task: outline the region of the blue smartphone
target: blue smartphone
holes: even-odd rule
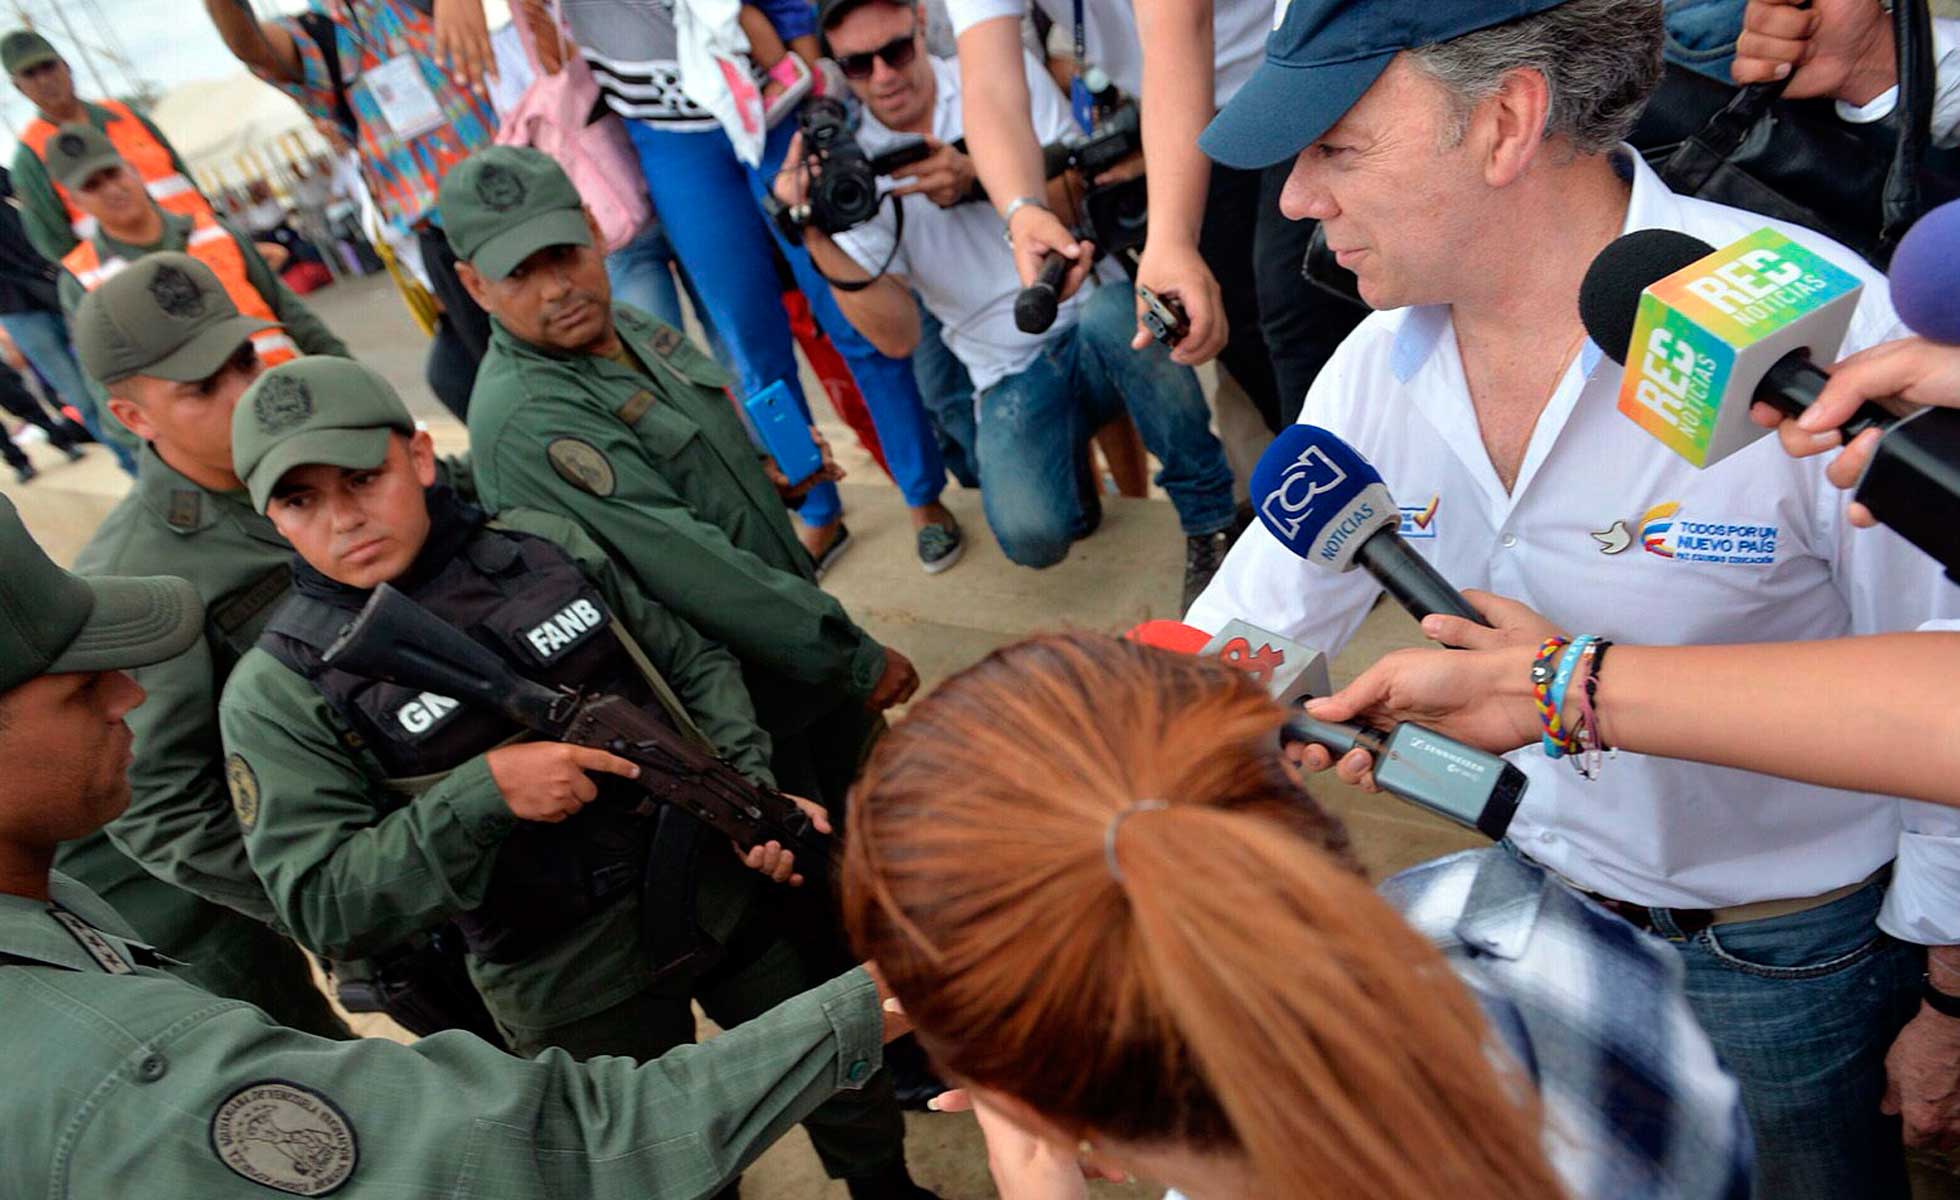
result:
[[[772,456],[791,485],[799,484],[822,467],[822,457],[811,435],[809,423],[795,402],[785,382],[778,379],[745,400],[744,405],[765,451]]]

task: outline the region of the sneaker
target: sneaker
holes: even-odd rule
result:
[[[840,522],[837,528],[837,536],[815,561],[815,577],[820,581],[850,547],[852,541],[852,537],[848,527]]]
[[[917,551],[922,567],[927,574],[935,575],[948,569],[957,563],[963,554],[964,544],[962,532],[956,522],[950,525],[930,523],[920,528],[917,533]]]
[[[15,467],[16,482],[20,484],[27,484],[37,477],[39,472],[29,463]]]
[[[1183,596],[1180,612],[1187,612],[1214,577],[1235,541],[1234,531],[1228,528],[1211,534],[1188,537],[1183,582]]]

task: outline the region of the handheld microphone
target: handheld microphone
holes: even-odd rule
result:
[[[1900,242],[1888,269],[1893,305],[1901,320],[1920,337],[1939,343],[1960,346],[1960,199],[1936,207],[1919,218]]]
[[[1488,626],[1488,622],[1399,535],[1400,511],[1377,471],[1349,445],[1325,429],[1297,424],[1280,432],[1261,457],[1250,479],[1259,519],[1285,548],[1314,565],[1344,572],[1361,565],[1417,620],[1436,612]]]
[[[1474,829],[1495,841],[1503,839],[1528,787],[1529,779],[1520,769],[1503,759],[1413,723],[1404,722],[1385,732],[1361,725],[1323,721],[1300,712],[1281,731],[1282,744],[1304,743],[1322,746],[1337,760],[1358,746],[1367,749],[1374,758],[1374,781],[1379,788],[1462,827]]]
[[[1721,251],[1710,251],[1706,243],[1673,231],[1647,230],[1625,235],[1604,249],[1589,269],[1580,296],[1581,315],[1593,340],[1612,358],[1627,365],[1618,408],[1688,461],[1705,467],[1767,432],[1747,419],[1749,403],[1759,399],[1793,416],[1813,405],[1829,377],[1812,358],[1836,356],[1859,286],[1850,276],[1767,228]],[[1926,408],[1902,418],[1868,401],[1840,429],[1846,441],[1871,428],[1885,431],[1853,496],[1881,522],[1944,565],[1949,578],[1960,583],[1960,409]],[[1735,335],[1740,326],[1717,309],[1779,280],[1789,281],[1762,294],[1766,299],[1738,312],[1769,331]],[[1833,282],[1834,275],[1850,281],[1848,290]]]
[[[1016,327],[1023,333],[1038,334],[1046,332],[1052,325],[1058,312],[1061,283],[1073,263],[1070,259],[1052,252],[1045,257],[1037,279],[1018,294],[1013,308]]]

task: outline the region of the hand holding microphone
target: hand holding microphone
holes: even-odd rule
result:
[[[1017,295],[1014,307],[1015,326],[1022,332],[1033,335],[1045,333],[1054,323],[1061,300],[1061,289],[1065,277],[1074,263],[1059,253],[1051,253],[1046,256],[1034,280]]]

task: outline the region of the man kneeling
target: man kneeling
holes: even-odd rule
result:
[[[640,817],[635,764],[596,749],[528,740],[501,714],[326,667],[321,653],[377,586],[388,582],[495,651],[527,678],[621,695],[716,750],[753,781],[771,785],[768,737],[759,729],[735,659],[626,583],[592,542],[566,519],[515,509],[493,522],[436,482],[433,446],[384,379],[364,365],[321,358],[292,363],[265,374],[241,399],[232,423],[234,461],[252,499],[295,547],[294,592],[228,682],[220,712],[237,815],[251,859],[280,915],[303,943],[330,957],[351,957],[453,921],[469,946],[470,974],[515,1052],[529,1056],[555,1045],[582,1059],[608,1053],[647,1059],[693,1037],[690,997],[726,1028],[747,1020],[820,980],[840,959],[822,896],[792,897],[764,881],[796,883],[794,858],[772,842],[739,858],[708,828],[670,808]],[[888,1084],[827,1102],[806,1122],[828,1170],[851,1181],[853,1196],[910,1198],[898,1111]]]
[[[1022,334],[1013,319],[1020,284],[1001,218],[988,203],[968,201],[975,169],[956,143],[963,133],[959,67],[924,53],[925,14],[908,0],[827,0],[818,10],[824,37],[865,109],[858,142],[872,155],[925,137],[933,156],[899,173],[913,178],[870,222],[832,238],[814,225],[804,226],[804,243],[823,272],[847,286],[831,288],[843,313],[885,354],[909,355],[921,334],[912,288],[943,326],[943,339],[972,377],[976,414],[944,414],[951,436],[974,442],[985,512],[1004,553],[1018,564],[1041,568],[1063,560],[1072,542],[1092,532],[1100,511],[1093,491],[1078,486],[1084,448],[1095,430],[1128,407],[1149,450],[1164,464],[1158,480],[1176,506],[1187,541],[1184,605],[1196,599],[1229,548],[1234,517],[1232,479],[1195,374],[1158,345],[1134,352],[1135,302],[1129,286],[1112,281],[1065,300],[1048,332]],[[1071,127],[1067,106],[1057,88],[1032,88],[1032,116],[1043,138],[1056,141]],[[810,183],[795,145],[775,183],[776,198],[792,212],[806,202]],[[1045,75],[1035,63],[1028,72],[1039,85]]]

